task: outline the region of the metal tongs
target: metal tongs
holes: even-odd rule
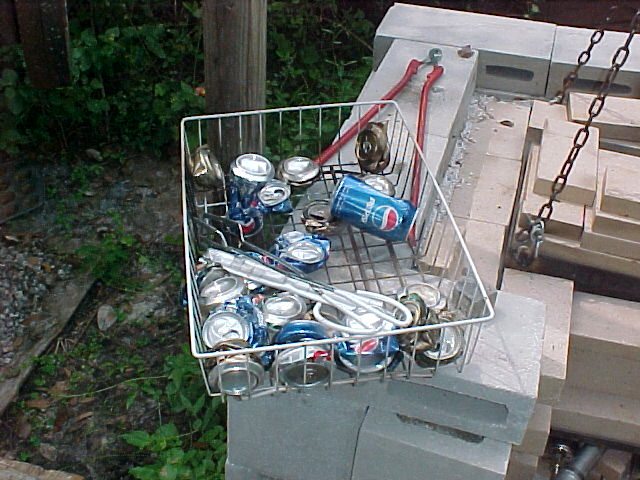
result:
[[[362,314],[363,309],[378,316],[383,322],[388,322],[399,328],[408,327],[412,321],[412,315],[408,308],[398,301],[382,294],[361,290],[353,292],[322,284],[290,274],[286,274],[245,255],[230,253],[219,249],[209,248],[203,256],[204,260],[217,264],[230,273],[262,284],[276,289],[288,291],[320,304],[326,304],[336,309],[346,316],[353,318],[357,321]],[[322,323],[330,328],[347,333],[364,335],[374,333],[369,329],[361,329],[351,328],[322,316]],[[383,308],[384,304],[390,306],[393,310],[401,313],[400,318]]]

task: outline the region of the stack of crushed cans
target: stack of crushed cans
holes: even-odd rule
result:
[[[208,373],[210,388],[228,395],[246,395],[268,381],[296,388],[321,385],[329,382],[333,365],[352,375],[392,371],[399,363],[408,362],[427,368],[455,360],[463,352],[464,332],[459,326],[388,335],[402,324],[386,320],[373,311],[353,305],[351,315],[328,305],[313,302],[297,294],[262,285],[256,279],[233,275],[217,264],[205,252],[197,265],[198,301],[202,320],[201,339],[209,352],[257,349],[259,353],[228,354],[216,358]],[[356,144],[356,155],[363,173],[359,175],[346,174],[337,184],[330,199],[309,201],[302,206],[302,222],[306,230],[282,233],[268,246],[270,257],[249,251],[244,254],[270,267],[287,272],[283,265],[290,265],[307,275],[325,266],[331,250],[331,236],[340,233],[346,223],[390,242],[406,241],[415,222],[416,208],[407,200],[396,198],[394,185],[381,172],[390,164],[388,143],[381,124],[371,123],[359,135]],[[310,157],[294,156],[281,161],[277,168],[264,156],[253,153],[242,154],[231,163],[227,183],[219,164],[207,146],[203,145],[194,152],[190,166],[193,178],[202,188],[226,187],[227,217],[237,223],[244,237],[249,238],[261,231],[266,215],[289,214],[293,211],[291,196],[292,187],[307,187],[320,176],[321,168]],[[445,295],[435,286],[419,282],[397,292],[394,301],[400,303],[412,321],[401,326],[417,327],[455,321],[455,312],[448,309]],[[329,343],[268,350],[263,347],[329,339],[338,339]]]

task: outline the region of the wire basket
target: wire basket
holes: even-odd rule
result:
[[[405,379],[434,376],[438,368],[456,368],[460,372],[470,361],[483,323],[491,319],[494,311],[458,228],[426,161],[395,101],[381,101],[317,105],[183,118],[181,125],[182,159],[182,192],[186,273],[186,296],[192,354],[199,360],[208,394],[215,396],[223,395],[213,386],[217,379],[211,377],[212,367],[224,361],[258,355],[280,356],[285,349],[302,348],[301,372],[302,382],[293,384],[282,380],[279,367],[273,366],[240,395],[244,398],[317,385],[306,376],[317,367],[306,351],[322,346],[327,374],[321,384],[327,387],[378,379]],[[310,201],[330,198],[336,185],[344,175],[362,173],[355,154],[355,138],[350,138],[323,166],[317,179],[308,187],[292,188],[293,213],[286,215],[266,215],[260,233],[246,239],[240,227],[227,219],[227,188],[198,191],[190,174],[189,163],[194,149],[205,144],[219,146],[218,151],[238,153],[261,153],[275,164],[296,154],[316,159],[326,147],[339,140],[350,126],[364,127],[369,118],[362,119],[373,106],[377,112],[372,120],[385,123],[390,151],[390,163],[382,173],[395,187],[395,197],[410,199],[414,164],[419,161],[423,177],[420,182],[414,236],[409,241],[393,242],[384,240],[349,225],[340,232],[328,236],[331,241],[330,255],[325,265],[302,280],[313,287],[331,291],[380,294],[395,298],[398,292],[417,284],[427,284],[438,289],[446,306],[440,310],[439,322],[381,331],[373,335],[338,336],[289,344],[266,345],[249,349],[212,351],[203,342],[202,329],[205,318],[198,301],[197,262],[210,247],[238,252],[252,250],[268,254],[271,243],[278,235],[293,230],[305,232],[300,212]],[[440,353],[427,365],[416,363],[418,336],[427,333],[437,338],[439,353],[453,335],[461,346],[459,354],[446,363]],[[394,359],[373,372],[358,366],[368,363],[363,356],[371,344],[386,338],[410,345],[394,353]],[[350,368],[340,361],[345,341],[352,347]],[[293,268],[289,278],[302,279]],[[220,159],[229,164],[232,156]]]

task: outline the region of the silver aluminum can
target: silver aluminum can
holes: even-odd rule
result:
[[[267,297],[262,301],[261,308],[265,320],[270,326],[279,327],[292,320],[303,318],[307,310],[307,304],[301,297],[287,292],[283,292],[273,296]]]
[[[285,349],[280,351],[277,355],[275,360],[273,372],[277,372],[280,382],[292,387],[301,387],[306,388],[328,383],[331,373],[331,357],[330,346],[304,346]]]
[[[231,340],[240,340],[247,341],[251,334],[251,326],[242,316],[234,312],[222,310],[212,312],[207,318],[202,327],[202,340],[209,349],[217,349],[221,343]]]
[[[219,162],[207,144],[204,144],[195,149],[189,158],[189,166],[190,172],[196,184],[201,187],[206,189],[219,188],[224,186],[224,173]]]
[[[214,307],[239,296],[246,292],[246,285],[242,278],[234,275],[227,275],[211,281],[206,287],[200,289],[200,294],[199,303],[202,309],[206,312],[211,311]]]
[[[443,328],[443,332],[436,330],[438,334],[438,343],[433,349],[416,352],[415,359],[416,363],[422,367],[432,367],[436,366],[438,362],[446,364],[452,362],[461,355],[464,349],[464,332],[462,328],[458,327]]]
[[[299,156],[294,156],[281,161],[277,170],[277,177],[281,180],[286,182],[294,186],[305,186],[313,182],[313,180],[320,174],[320,166],[307,157]]]
[[[364,182],[376,190],[389,196],[394,197],[396,192],[395,185],[384,176],[376,174],[366,174],[361,177]]]
[[[215,367],[211,369],[207,377],[208,382],[212,390],[221,392],[227,395],[234,396],[239,396],[249,394],[262,383],[265,374],[264,369],[252,356],[244,354],[238,355],[231,355],[227,357],[220,357]]]
[[[258,198],[262,204],[269,208],[280,204],[290,198],[291,192],[290,186],[285,182],[278,180],[269,180],[258,193]]]
[[[258,184],[263,184],[274,178],[274,168],[271,162],[265,157],[261,155],[253,153],[248,153],[239,156],[233,161],[230,167],[230,171],[232,176],[245,181]]]
[[[329,235],[340,231],[345,225],[338,219],[333,217],[331,213],[330,201],[323,199],[309,202],[302,211],[302,221],[307,232],[312,233]]]
[[[382,173],[390,162],[390,147],[386,131],[386,123],[380,122],[370,122],[358,135],[356,139],[356,156],[360,166],[363,171],[371,173]]]
[[[442,296],[440,290],[436,287],[427,283],[418,283],[407,286],[397,294],[397,298],[400,299],[411,294],[416,294],[421,298],[424,303],[426,308],[435,308],[442,304]]]

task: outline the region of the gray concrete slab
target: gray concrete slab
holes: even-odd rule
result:
[[[479,51],[478,87],[541,96],[545,93],[556,28],[554,24],[472,13],[398,3],[391,7],[377,29],[374,44],[374,69],[379,65],[394,39],[404,39],[457,47],[468,45]]]
[[[509,444],[484,438],[398,414],[370,408],[361,429],[354,463],[353,480],[376,480],[383,479],[412,480],[418,478],[429,478],[429,480],[496,480],[503,479],[506,472],[511,446]]]

